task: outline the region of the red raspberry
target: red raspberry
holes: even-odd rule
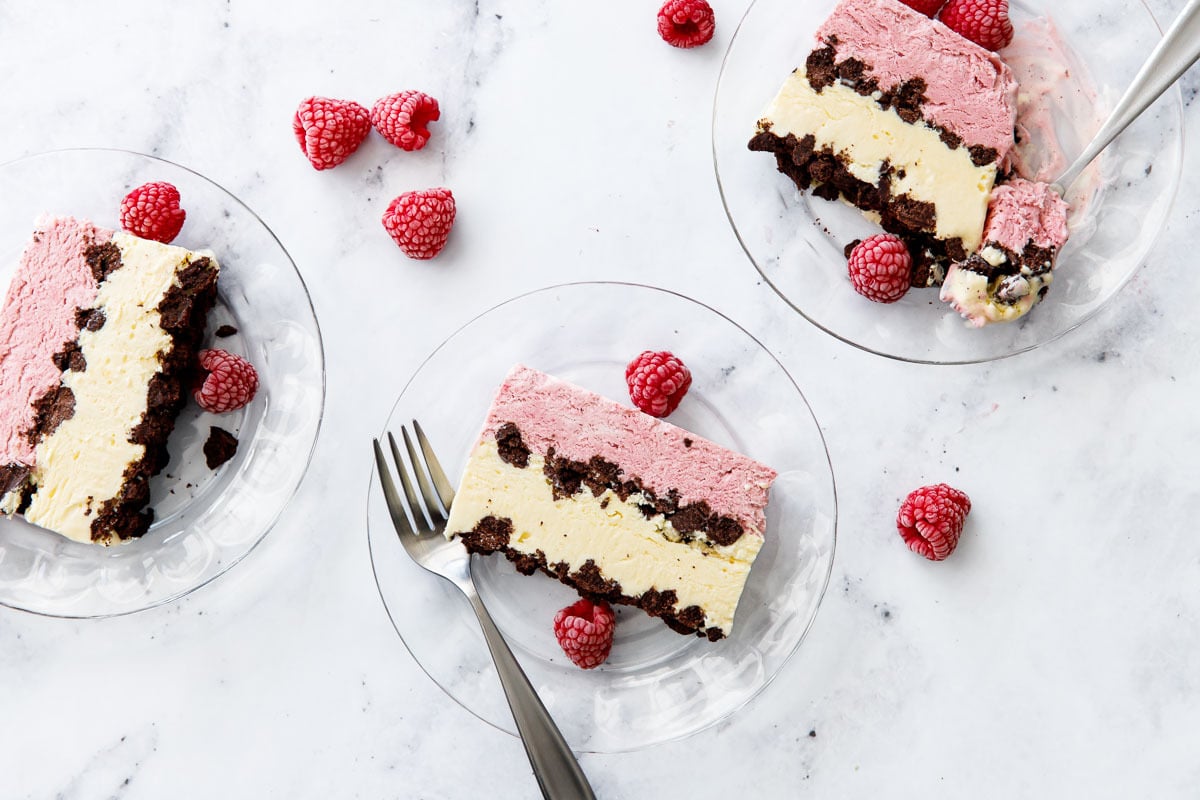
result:
[[[949,0],[941,11],[939,19],[950,28],[971,41],[989,50],[996,51],[1011,43],[1014,33],[1013,26],[1009,18],[1008,7],[1008,0]]]
[[[966,494],[945,484],[921,487],[909,494],[900,507],[897,518],[898,531],[912,551],[932,561],[942,561],[956,548],[972,503]]]
[[[430,259],[439,254],[445,245],[456,215],[456,205],[451,190],[444,188],[434,188],[426,190],[405,192],[394,199],[385,211],[382,218],[383,225],[394,240],[408,257],[420,260]]]
[[[902,0],[900,1],[922,14],[933,17],[945,3],[947,0]]]
[[[672,353],[665,351],[644,351],[627,365],[625,375],[632,403],[644,412],[656,417],[665,417],[675,410],[691,385],[691,371]]]
[[[134,189],[121,201],[120,214],[120,224],[124,230],[139,237],[168,244],[179,234],[187,214],[180,206],[180,194],[176,187],[166,182],[149,182]]]
[[[581,599],[575,603],[557,612],[554,618],[554,632],[560,646],[573,663],[583,669],[591,669],[600,665],[607,659],[612,647],[615,624],[615,616],[611,607],[603,602],[596,604],[587,599]]]
[[[254,367],[242,357],[219,349],[204,349],[198,355],[198,360],[204,375],[202,383],[193,393],[195,399],[202,409],[214,413],[224,413],[242,408],[254,398],[258,385],[258,376]]]
[[[390,143],[406,151],[421,150],[430,138],[428,124],[441,118],[437,99],[418,91],[404,91],[383,97],[376,102],[370,112],[371,125]]]
[[[658,12],[658,31],[663,40],[673,46],[686,49],[705,44],[712,39],[715,28],[715,16],[712,8],[706,0],[666,0]]]
[[[356,150],[369,133],[371,126],[370,115],[366,108],[355,102],[313,96],[302,101],[294,115],[293,130],[302,150],[314,168],[320,170],[332,168],[342,163]]]
[[[848,257],[848,270],[851,283],[857,292],[875,302],[890,303],[897,301],[908,291],[911,282],[912,260],[905,243],[894,234],[876,234],[856,244]]]

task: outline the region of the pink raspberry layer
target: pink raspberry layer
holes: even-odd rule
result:
[[[923,115],[927,120],[962,137],[966,144],[995,148],[1002,164],[1014,144],[1013,130],[1016,117],[1017,84],[1010,69],[996,55],[896,0],[843,0],[817,31],[817,38],[826,43],[836,38],[837,61],[855,57],[869,66],[868,75],[877,79],[881,90],[887,90],[916,77],[926,81]]]
[[[35,413],[31,403],[59,384],[62,373],[51,359],[67,343],[77,339],[76,309],[92,308],[97,294],[97,283],[83,255],[89,245],[111,241],[113,231],[67,217],[39,218],[32,239],[23,254],[15,274],[11,281],[0,318],[0,466],[14,463],[33,466],[34,448],[23,434],[34,424]]]
[[[990,199],[984,238],[986,244],[999,244],[1018,254],[1031,242],[1041,248],[1059,250],[1068,239],[1068,206],[1048,184],[1017,178],[994,189]]]
[[[556,455],[583,462],[597,455],[621,467],[625,478],[636,477],[657,494],[676,488],[683,503],[706,501],[714,512],[736,518],[747,532],[761,536],[765,528],[764,509],[775,470],[664,421],[620,405],[597,394],[519,364],[511,370],[496,394],[480,440],[489,440],[503,423],[514,422],[529,450],[544,456],[552,445]]]

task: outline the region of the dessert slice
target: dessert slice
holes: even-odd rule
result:
[[[974,327],[981,327],[991,322],[1011,321],[1025,315],[1048,291],[1057,254],[1068,238],[1067,203],[1047,184],[1018,178],[994,188],[981,249],[966,259],[951,266],[940,292],[941,300],[951,303]]]
[[[735,610],[752,564],[763,543],[766,502],[776,471],[677,427],[520,364],[509,373],[493,401],[480,436],[471,453],[448,522],[447,537],[459,536],[472,553],[503,552],[524,575],[539,569],[593,599],[638,606],[680,633],[702,635],[714,641],[732,632]]]
[[[166,442],[185,399],[184,386],[215,297],[218,266],[213,257],[110,230],[67,216],[40,219],[9,286],[0,319],[0,510],[79,541],[108,544],[145,533],[153,518],[152,510],[143,510],[149,499],[149,478],[167,463]]]
[[[979,248],[990,192],[1014,144],[1017,85],[1010,71],[997,56],[897,0],[842,0],[817,31],[817,46],[785,82],[760,119],[749,149],[775,153],[778,168],[800,187],[828,200],[842,198],[881,223],[884,229],[905,239],[914,258],[913,285],[939,284],[946,262],[964,259]]]

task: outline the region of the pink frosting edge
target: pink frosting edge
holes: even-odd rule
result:
[[[852,56],[864,62],[884,90],[920,76],[927,82],[923,112],[928,120],[962,137],[967,144],[995,148],[1003,164],[1014,144],[1018,86],[1012,72],[996,54],[979,46],[940,23],[895,0],[842,0],[817,31],[817,39],[823,43],[836,36],[839,61]]]
[[[84,251],[89,244],[110,241],[114,231],[69,217],[44,216],[35,221],[35,229],[10,282],[0,317],[0,448],[0,465],[16,463],[32,467],[35,448],[23,436],[36,419],[32,403],[60,382],[62,373],[51,359],[65,344],[76,339],[79,331],[75,321],[76,309],[91,307],[96,297],[97,284],[85,260]]]
[[[667,422],[620,405],[593,392],[519,363],[511,369],[496,393],[478,442],[487,441],[506,422],[514,423],[528,448],[543,456],[552,445],[557,455],[584,462],[597,455],[621,467],[624,478],[637,477],[658,495],[675,488],[683,503],[706,501],[714,512],[736,518],[748,533],[761,536],[765,529],[765,507],[769,498],[769,488],[777,474],[774,469]]]
[[[997,243],[1019,254],[1030,241],[1042,248],[1058,250],[1065,244],[1069,235],[1068,220],[1068,205],[1049,184],[1017,178],[995,187],[989,200],[989,209],[984,234],[984,243]]]

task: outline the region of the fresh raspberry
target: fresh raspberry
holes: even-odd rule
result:
[[[293,122],[293,130],[302,150],[314,168],[320,170],[332,168],[342,163],[356,150],[369,133],[371,126],[370,115],[366,108],[356,102],[313,96],[302,101],[296,111]]]
[[[909,494],[900,507],[897,518],[898,531],[912,551],[932,561],[942,561],[956,548],[972,503],[966,494],[945,484],[938,484],[920,488]]]
[[[929,17],[933,17],[941,8],[945,4],[946,0],[901,0],[904,4]]]
[[[612,647],[615,624],[615,616],[611,607],[603,602],[596,604],[587,599],[581,599],[575,603],[557,612],[554,618],[554,632],[560,646],[573,663],[583,669],[591,669],[597,667],[607,659]]]
[[[430,138],[428,124],[440,118],[439,104],[435,98],[421,92],[409,90],[389,95],[378,100],[371,109],[370,120],[375,129],[390,143],[406,151],[421,150]]]
[[[420,260],[430,259],[438,255],[445,245],[456,216],[456,205],[451,190],[444,188],[433,188],[427,190],[405,192],[392,200],[382,217],[383,225],[394,240],[408,257]]]
[[[675,410],[691,385],[691,371],[672,353],[665,351],[644,351],[627,365],[625,375],[632,403],[644,412],[656,417],[665,417]]]
[[[134,189],[123,198],[120,208],[120,222],[123,229],[139,237],[168,244],[179,234],[187,214],[180,206],[180,193],[174,185],[159,181],[144,184]]]
[[[1008,0],[949,0],[941,11],[939,19],[950,28],[971,41],[989,50],[996,51],[1011,43],[1014,33],[1013,26],[1009,18],[1008,7]]]
[[[890,303],[897,301],[908,291],[911,282],[912,260],[905,243],[894,234],[879,234],[866,238],[854,246],[848,258],[848,270],[850,281],[857,292],[875,302]]]
[[[712,39],[715,28],[715,16],[712,8],[706,0],[666,0],[658,12],[658,31],[663,40],[673,46],[686,49],[705,44]]]
[[[224,413],[242,408],[254,398],[258,385],[258,376],[254,367],[242,357],[219,349],[206,349],[199,352],[198,357],[199,364],[204,373],[202,384],[192,392],[195,399],[202,409],[214,413]]]

